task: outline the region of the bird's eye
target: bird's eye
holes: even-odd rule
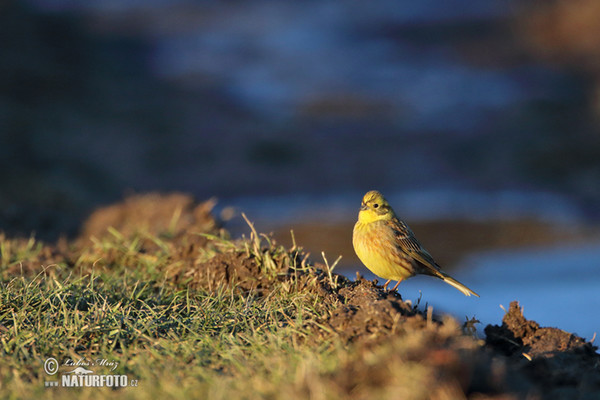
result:
[[[379,206],[378,202],[377,204],[376,202],[373,206],[373,208],[377,209]]]

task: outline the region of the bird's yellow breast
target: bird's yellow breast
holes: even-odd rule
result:
[[[411,265],[412,261],[401,253],[396,246],[392,231],[384,220],[369,222],[362,221],[359,214],[359,221],[354,225],[353,236],[353,246],[358,257],[367,268],[376,275],[384,279],[389,279],[396,280],[405,279],[413,275]]]

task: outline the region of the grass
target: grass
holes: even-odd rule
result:
[[[261,357],[283,351],[293,354],[302,350],[293,344],[292,336],[302,336],[303,313],[308,306],[299,295],[258,298],[251,293],[239,295],[223,288],[217,292],[193,291],[173,286],[155,276],[150,276],[142,269],[95,275],[68,276],[61,280],[43,273],[31,279],[15,278],[2,284],[0,302],[1,340],[3,364],[0,373],[3,391],[11,397],[36,397],[49,391],[43,387],[46,378],[42,365],[46,357],[95,360],[100,359],[114,360],[120,366],[113,372],[141,380],[139,387],[125,389],[127,395],[136,398],[163,392],[170,395],[184,395],[192,391],[219,391],[217,382],[234,373],[250,376],[258,368],[270,372]],[[70,389],[68,393],[80,398],[82,394]],[[182,378],[192,385],[182,386],[179,382]]]
[[[470,354],[481,345],[471,337],[463,334],[456,321],[448,319],[438,325],[428,321],[402,325],[399,313],[392,328],[372,327],[372,316],[366,319],[365,336],[340,334],[346,322],[336,325],[327,321],[341,316],[350,320],[357,308],[342,293],[350,283],[334,273],[326,260],[325,273],[311,264],[298,246],[287,249],[274,243],[269,236],[258,233],[250,222],[250,237],[234,241],[219,231],[176,234],[172,218],[165,235],[142,232],[127,236],[112,228],[103,236],[86,243],[69,243],[54,247],[30,239],[16,240],[0,237],[0,353],[0,393],[3,398],[183,398],[280,398],[293,399],[366,398],[394,396],[416,398],[465,398],[456,377],[439,379],[438,366],[424,360],[431,351],[452,343],[453,349]],[[44,382],[58,378],[75,367],[62,365],[68,360],[85,362],[83,366],[97,374],[127,375],[129,387],[124,388],[47,388]],[[212,265],[219,274],[217,261],[236,257],[259,268],[257,276],[235,277],[217,285],[217,275],[196,282],[190,272]],[[50,357],[56,358],[61,366],[58,375],[50,376],[44,372],[44,361]],[[243,280],[253,283],[248,290],[237,284]],[[89,364],[104,360],[114,367]]]

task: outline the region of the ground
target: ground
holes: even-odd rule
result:
[[[0,238],[0,343],[3,362],[0,366],[0,391],[8,398],[56,397],[76,398],[120,397],[281,398],[351,398],[478,399],[597,398],[600,394],[600,357],[592,343],[556,328],[544,328],[524,317],[518,303],[512,302],[500,325],[485,326],[485,339],[475,335],[475,320],[460,322],[450,316],[433,314],[429,307],[404,301],[399,293],[385,292],[380,285],[358,276],[353,281],[332,272],[329,264],[312,263],[297,243],[288,248],[277,244],[270,236],[257,233],[249,220],[249,237],[231,240],[211,213],[214,202],[198,202],[184,194],[134,195],[120,203],[97,210],[89,217],[76,240],[47,244],[31,239]],[[45,387],[46,382],[71,371],[68,360],[88,362],[87,368],[98,374],[128,375],[129,387],[116,389]],[[44,361],[52,357],[60,361],[58,376],[44,373]],[[106,360],[116,366],[114,372],[97,361]]]

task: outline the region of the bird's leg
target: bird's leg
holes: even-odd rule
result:
[[[390,279],[386,281],[383,286],[384,291],[387,290],[387,287],[391,281],[391,279]]]
[[[396,290],[397,288],[402,281],[402,279],[398,280],[396,284],[391,290],[391,292],[397,291]]]

